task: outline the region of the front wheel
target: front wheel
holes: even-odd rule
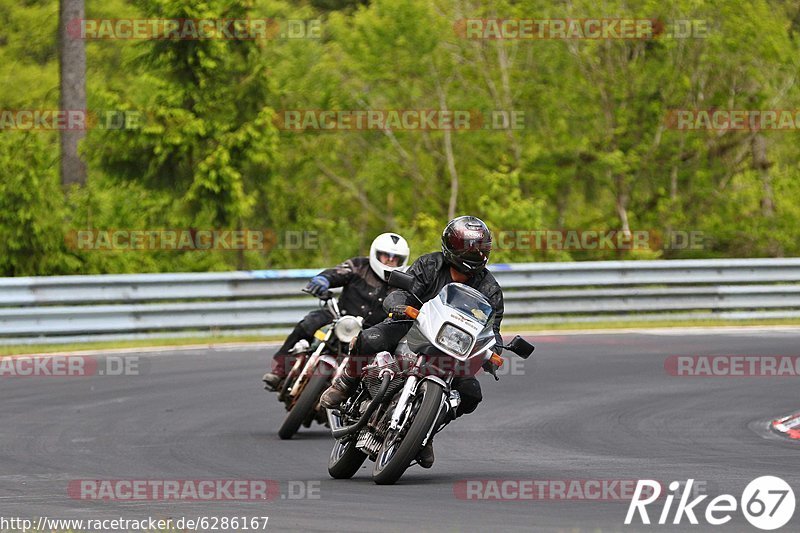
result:
[[[319,374],[313,376],[305,386],[296,402],[287,415],[283,423],[278,432],[279,437],[284,440],[292,438],[297,432],[305,420],[310,416],[320,397],[329,384],[329,377],[325,375]]]
[[[440,385],[431,381],[425,380],[420,384],[415,401],[419,406],[415,414],[412,409],[413,419],[409,428],[402,440],[398,440],[397,436],[388,435],[382,446],[375,463],[373,474],[373,481],[380,485],[394,484],[403,474],[420,451],[424,440],[433,425],[437,420],[444,392]]]
[[[352,439],[345,443],[338,440],[335,443],[330,457],[328,470],[331,477],[335,479],[349,479],[357,472],[366,459],[366,454],[355,448],[355,439]]]

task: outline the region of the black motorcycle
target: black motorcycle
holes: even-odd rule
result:
[[[335,440],[329,463],[329,474],[336,479],[351,478],[368,457],[375,462],[372,477],[376,484],[393,484],[399,479],[433,435],[454,419],[460,400],[459,392],[451,388],[454,377],[472,375],[485,366],[497,378],[495,370],[504,360],[491,350],[497,344],[493,329],[493,309],[484,295],[472,288],[457,282],[445,286],[438,295],[417,309],[408,306],[405,315],[413,318],[414,324],[393,353],[381,352],[362,370],[362,378],[356,392],[337,409],[328,411],[328,418]],[[505,348],[527,359],[535,348],[518,335]],[[412,281],[407,274],[393,272],[389,283],[402,288],[410,287]]]

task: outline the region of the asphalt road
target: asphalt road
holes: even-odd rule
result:
[[[690,334],[684,332],[530,337],[538,348],[533,357],[496,383],[488,376],[481,377],[485,398],[477,412],[461,419],[435,438],[436,462],[432,469],[411,468],[397,486],[376,486],[370,481],[371,462],[352,480],[329,480],[326,468],[332,441],[324,428],[316,425],[289,442],[280,441],[275,433],[285,412],[261,387],[260,376],[265,365],[265,351],[246,348],[179,351],[140,355],[141,375],[73,377],[0,377],[0,518],[36,517],[86,519],[269,516],[268,530],[339,531],[675,531],[676,526],[624,526],[628,501],[530,499],[513,501],[467,500],[456,497],[465,480],[538,480],[554,482],[576,480],[698,480],[712,496],[728,492],[738,498],[749,481],[762,475],[778,475],[790,483],[800,498],[800,446],[765,433],[767,419],[800,409],[797,377],[673,377],[665,371],[664,362],[669,355],[800,355],[800,330]],[[270,501],[102,501],[73,499],[67,492],[71,480],[151,480],[268,479],[278,481],[281,494]],[[726,527],[696,526],[686,530],[755,531],[738,512]],[[786,528],[796,531],[800,520],[799,510]],[[660,503],[651,514],[655,521],[661,509]]]

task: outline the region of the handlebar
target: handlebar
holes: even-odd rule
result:
[[[503,358],[499,355],[495,353],[492,353],[489,359],[486,360],[483,367],[488,373],[494,377],[495,381],[499,381],[499,377],[497,375],[497,371],[504,363]]]
[[[328,290],[319,295],[315,295],[310,291],[304,288],[303,287],[302,292],[314,296],[325,302],[335,297],[334,293],[332,291]]]
[[[326,302],[335,298],[335,296],[333,292],[329,290],[321,294],[318,298],[323,301]]]
[[[327,306],[330,311],[335,317],[339,317],[341,314],[335,294],[332,291],[328,290],[319,295],[315,295],[309,291],[304,288],[302,291],[313,296],[317,297],[321,301],[323,305]]]
[[[388,315],[390,319],[397,320],[403,320],[407,317],[411,320],[415,320],[419,314],[419,309],[415,308],[411,306],[397,306],[400,307],[404,307],[403,312],[399,313],[395,317],[395,311],[390,312]]]

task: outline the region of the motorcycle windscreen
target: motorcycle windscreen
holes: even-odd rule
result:
[[[495,344],[496,340],[494,332],[492,323],[487,323],[481,332],[478,334],[475,345],[472,351],[477,352],[486,349]]]
[[[457,283],[452,283],[445,286],[440,292],[438,296],[444,304],[473,319],[478,321],[481,325],[487,325],[491,319],[494,312],[492,307],[485,296],[481,293],[474,289],[465,285]]]

